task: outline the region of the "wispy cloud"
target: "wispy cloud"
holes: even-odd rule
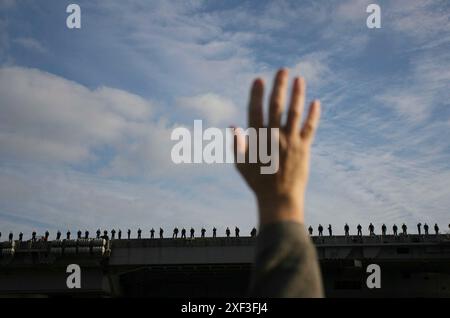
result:
[[[38,41],[36,39],[24,37],[20,37],[13,40],[13,42],[27,49],[34,51],[38,53],[46,53],[47,49]]]
[[[430,42],[440,35],[447,35],[450,31],[450,19],[448,3],[440,1],[425,0],[427,1],[415,0],[409,1],[405,0],[402,0],[389,3],[388,8],[385,12],[387,22],[389,27],[393,27],[396,31],[401,32],[410,40],[423,44]]]

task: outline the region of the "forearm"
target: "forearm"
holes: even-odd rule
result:
[[[310,239],[303,225],[297,222],[287,221],[264,225],[257,239],[256,254],[249,292],[250,296],[265,297],[323,297],[322,281],[315,248]]]

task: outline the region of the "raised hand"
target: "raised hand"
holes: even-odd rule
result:
[[[248,112],[248,125],[257,129],[265,127],[269,128],[279,128],[279,167],[277,172],[273,174],[260,174],[261,163],[236,163],[237,168],[247,183],[254,192],[257,198],[261,226],[271,223],[286,221],[304,222],[304,199],[309,172],[310,148],[320,119],[320,104],[319,100],[314,100],[310,105],[308,114],[300,130],[300,126],[305,100],[305,80],[299,76],[294,79],[286,124],[282,125],[281,120],[286,102],[288,79],[288,72],[285,68],[277,71],[270,99],[268,125],[264,125],[263,107],[264,85],[262,79],[256,79],[251,88]],[[235,156],[244,155],[248,159],[248,147],[244,136],[236,129],[235,134],[236,145]]]

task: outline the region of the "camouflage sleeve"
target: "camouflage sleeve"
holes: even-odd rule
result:
[[[250,297],[323,297],[323,291],[321,275],[315,247],[312,242],[303,224],[292,222],[281,222],[268,225],[263,228],[257,238],[255,261],[253,268],[251,282],[249,292]]]

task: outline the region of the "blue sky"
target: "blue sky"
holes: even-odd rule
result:
[[[209,126],[245,125],[248,88],[254,76],[262,76],[269,85],[276,68],[287,66],[293,75],[304,75],[308,84],[308,99],[320,98],[323,106],[321,126],[313,147],[312,169],[306,205],[307,224],[333,224],[337,232],[342,232],[343,224],[388,224],[405,222],[412,228],[418,222],[439,223],[443,229],[449,223],[450,193],[450,104],[450,4],[446,1],[379,1],[382,17],[382,29],[368,29],[366,8],[370,1],[134,1],[35,1],[1,0],[0,9],[0,232],[16,231],[112,228],[190,227],[217,226],[219,230],[236,225],[249,232],[256,223],[256,208],[253,197],[231,165],[173,165],[170,160],[170,131],[181,125],[192,127],[194,119],[203,119]],[[73,31],[66,27],[66,5],[77,2],[81,8],[82,29]]]

